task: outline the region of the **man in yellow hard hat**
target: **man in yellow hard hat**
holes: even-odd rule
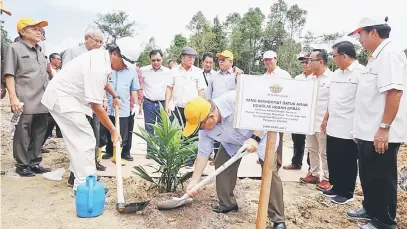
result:
[[[210,101],[198,97],[188,102],[185,106],[184,114],[186,118],[186,125],[184,131],[184,136],[189,136],[199,129],[198,154],[195,164],[195,169],[191,181],[188,186],[188,191],[200,181],[203,171],[207,164],[208,159],[214,148],[213,144],[215,140],[221,143],[222,146],[217,153],[214,163],[216,169],[221,166],[233,156],[235,155],[239,148],[246,144],[248,152],[257,152],[262,166],[265,154],[266,138],[266,133],[262,131],[258,131],[238,129],[233,127],[234,114],[235,110],[234,107],[236,96],[236,91],[229,91]],[[241,159],[237,161],[216,177],[216,189],[219,200],[219,204],[212,209],[217,213],[227,213],[233,211],[238,211],[238,206],[233,193],[236,184],[237,174]],[[283,193],[283,186],[280,178],[277,172],[273,172],[268,213],[270,220],[274,224],[271,228],[278,229],[285,229]],[[277,156],[274,165],[274,171],[277,171]],[[278,136],[276,142],[277,142],[275,150],[278,148]],[[195,196],[195,192],[190,194]]]
[[[34,176],[45,172],[49,172],[50,170],[41,166],[40,163],[42,161],[41,148],[46,132],[47,126],[47,116],[48,110],[45,106],[41,104],[41,99],[48,83],[47,64],[47,60],[38,43],[41,39],[41,28],[47,26],[49,22],[43,21],[36,21],[28,17],[24,17],[17,21],[17,31],[22,40],[11,44],[6,48],[3,73],[10,99],[10,105],[13,112],[23,112],[15,129],[13,143],[13,155],[16,161],[16,172],[21,176]],[[22,108],[20,102],[24,103]]]

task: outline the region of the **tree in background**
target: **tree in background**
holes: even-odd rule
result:
[[[181,60],[180,56],[180,52],[183,47],[187,46],[188,42],[187,38],[185,37],[181,34],[176,34],[178,35],[175,35],[174,39],[172,42],[170,46],[166,51],[166,60],[175,59],[179,64]]]
[[[152,50],[155,49],[156,49],[156,42],[154,37],[152,37],[148,40],[150,41],[145,45],[144,50],[140,55],[138,62],[139,66],[145,66],[150,64],[150,59],[149,55]]]
[[[96,20],[94,21],[97,26],[105,33],[106,37],[106,43],[115,42],[119,38],[133,35],[135,31],[134,26],[135,28],[135,21],[130,21],[129,16],[126,12],[122,11],[114,11],[109,13],[103,14],[98,14]]]
[[[3,44],[5,48],[9,43],[10,45],[11,41],[8,35],[8,33],[3,27],[3,25],[0,25],[1,33],[1,41]]]

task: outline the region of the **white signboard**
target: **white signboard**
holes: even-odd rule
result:
[[[290,133],[307,134],[309,135],[314,134],[315,113],[318,90],[318,82],[314,80],[306,80],[284,79],[267,76],[241,75],[238,86],[235,106],[238,110],[235,113],[235,128],[281,132]]]

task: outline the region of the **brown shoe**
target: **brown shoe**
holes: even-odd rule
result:
[[[97,171],[105,171],[106,169],[106,167],[102,165],[97,161],[96,162],[96,167]]]
[[[300,180],[302,183],[317,184],[320,182],[319,178],[315,176],[310,175],[308,176],[304,177],[306,178],[300,178]]]
[[[316,188],[321,191],[326,191],[331,189],[331,186],[329,182],[325,180],[323,180],[318,184],[317,183]]]
[[[288,164],[290,165],[283,166],[283,169],[290,170],[300,170],[301,168],[301,166],[293,164]]]

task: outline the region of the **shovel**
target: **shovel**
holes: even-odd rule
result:
[[[247,147],[246,145],[243,145],[238,151],[237,153],[221,166],[192,188],[190,191],[192,193],[198,190],[227,168],[235,162],[250,153],[245,151]],[[174,197],[173,199],[163,202],[157,205],[158,209],[161,210],[168,210],[176,208],[187,204],[192,202],[193,200],[189,194],[185,193],[182,197],[178,198]]]
[[[121,142],[117,142],[115,146],[116,154],[116,167],[117,173],[116,177],[117,181],[117,199],[116,210],[121,213],[134,213],[142,210],[148,205],[149,201],[142,202],[128,203],[125,202],[124,197],[123,183],[122,176],[121,150]],[[118,107],[116,105],[115,110],[115,125],[118,132],[120,132],[119,113]]]

